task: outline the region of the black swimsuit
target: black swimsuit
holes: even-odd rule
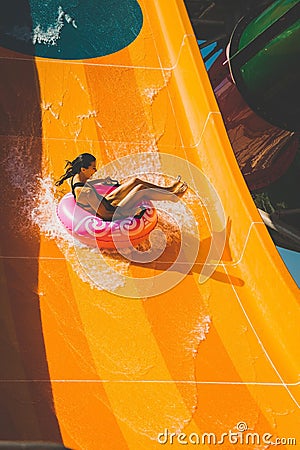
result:
[[[88,210],[94,209],[88,204],[83,204],[77,201],[76,199],[75,188],[78,187],[83,187],[86,185],[91,188],[92,188],[98,199],[103,205],[107,211],[112,212],[114,212],[116,209],[105,197],[98,193],[93,184],[88,182],[88,180],[86,183],[80,182],[73,184],[73,177],[71,181],[71,185],[72,193],[75,199],[77,204],[81,207],[85,209],[90,209]],[[120,185],[118,184],[113,184],[116,185]]]

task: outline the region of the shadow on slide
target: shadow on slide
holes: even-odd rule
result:
[[[2,48],[2,56],[0,77],[1,89],[0,111],[1,169],[0,187],[2,196],[1,243],[1,291],[3,299],[1,303],[0,352],[1,357],[0,380],[0,440],[12,440],[20,439],[61,441],[60,430],[55,416],[42,330],[38,293],[39,235],[29,219],[37,190],[37,182],[41,172],[42,137],[39,83],[34,58],[21,55]],[[2,7],[0,18],[0,31],[5,34],[9,29],[15,34],[20,34],[24,27],[30,27],[31,19],[29,2],[24,0],[11,0]]]
[[[218,270],[218,262],[226,264],[232,263],[232,257],[230,247],[231,220],[228,218],[225,228],[218,232],[213,232],[213,235],[209,237],[199,241],[196,237],[189,233],[185,233],[182,239],[187,247],[188,248],[197,248],[199,245],[199,250],[197,256],[191,269],[188,273],[188,275],[192,275],[195,273],[205,276],[206,268],[206,264],[215,265],[215,267],[209,276],[214,279],[220,282],[237,286],[244,286],[244,280],[230,274],[230,270],[228,273],[224,273]],[[182,273],[186,273],[186,267],[187,261],[178,262],[178,258],[181,242],[175,242],[163,252],[161,256],[151,263],[147,263],[147,269],[151,268],[159,271],[174,270],[178,271]],[[214,260],[214,253],[221,256]],[[139,264],[135,262],[131,263],[138,266]],[[176,266],[172,267],[172,266],[176,260]],[[217,249],[222,247],[223,251]]]

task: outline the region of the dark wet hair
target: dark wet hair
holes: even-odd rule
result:
[[[66,163],[65,167],[66,171],[65,172],[59,179],[55,184],[56,186],[60,186],[64,181],[73,176],[80,173],[82,167],[83,168],[88,168],[91,164],[92,162],[96,161],[96,158],[91,154],[87,153],[83,153],[76,157],[73,161],[71,161],[67,160]]]

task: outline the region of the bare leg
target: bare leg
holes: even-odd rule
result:
[[[170,186],[166,187],[161,187],[155,184],[141,180],[138,178],[134,177],[115,189],[110,193],[106,195],[107,200],[109,200],[113,206],[118,206],[121,201],[137,186],[142,186],[143,189],[158,189],[169,192],[176,192],[183,184],[179,179]]]
[[[117,216],[125,217],[132,213],[134,213],[133,209],[135,208],[137,203],[145,199],[150,200],[154,200],[161,201],[163,200],[176,201],[176,197],[186,191],[187,185],[184,183],[180,191],[176,194],[164,189],[158,188],[152,188],[149,190],[142,185],[141,184],[134,187],[116,206],[118,207],[117,212]]]

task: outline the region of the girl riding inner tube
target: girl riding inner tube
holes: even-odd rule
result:
[[[91,179],[96,171],[96,158],[88,153],[83,153],[72,161],[68,161],[65,167],[66,171],[55,184],[59,187],[66,179],[71,179],[71,185],[72,193],[65,195],[58,206],[57,214],[66,229],[84,243],[100,246],[104,248],[127,247],[142,241],[150,233],[157,223],[157,213],[150,200],[164,200],[177,201],[177,197],[183,194],[187,188],[187,184],[181,181],[180,175],[170,186],[160,186],[137,177],[133,177],[121,183],[108,177],[104,179]]]
[[[141,201],[135,206],[142,211],[140,214],[125,218],[109,221],[104,220],[97,216],[90,213],[77,204],[75,199],[72,193],[67,193],[60,201],[57,208],[57,216],[68,232],[81,242],[90,246],[109,249],[121,248],[125,248],[131,245],[135,245],[143,241],[155,227],[158,219],[157,212],[152,203],[148,200]],[[105,195],[118,187],[116,186],[100,184],[94,184],[94,187],[100,195]]]

